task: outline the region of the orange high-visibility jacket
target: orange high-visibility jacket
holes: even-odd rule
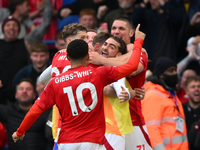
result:
[[[171,95],[169,91],[165,90],[162,85],[151,83],[153,82],[149,81],[144,85],[145,89],[145,97],[143,101],[142,102],[142,112],[144,116],[147,128],[153,148],[155,150],[189,150],[188,146],[187,135],[186,126],[185,121],[185,117],[182,105],[177,96],[176,97],[178,109],[177,108],[175,102],[175,97]],[[178,131],[176,128],[176,120],[178,115],[184,118],[184,120],[183,133]]]

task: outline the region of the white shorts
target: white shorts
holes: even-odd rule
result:
[[[105,133],[105,136],[110,145],[112,146],[114,150],[152,150],[151,146],[150,141],[147,130],[146,125],[142,125],[144,126],[133,126],[134,131],[128,134],[120,136],[120,135],[113,134],[109,133]]]
[[[133,126],[134,131],[130,133],[125,135],[125,144],[126,150],[152,150],[152,149],[148,133],[146,126],[147,125],[142,125],[144,126]]]
[[[105,136],[108,142],[113,148],[115,150],[125,150],[125,137],[123,134],[122,136],[114,134],[109,133],[105,133]]]
[[[58,150],[106,150],[104,146],[105,145],[102,145],[94,143],[86,142],[82,142],[84,143],[66,143],[58,144]]]
[[[107,141],[105,138],[104,143],[104,145],[93,143],[89,142],[73,143],[64,143],[58,144],[58,150],[114,150]]]

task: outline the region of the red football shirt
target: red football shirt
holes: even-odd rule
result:
[[[67,52],[65,51],[58,51],[54,56],[52,62],[51,77],[51,78],[55,78],[54,77],[59,75],[64,72],[66,72],[70,67],[71,69],[71,65],[69,60],[68,60],[66,56]]]
[[[42,112],[50,108],[55,104],[56,104],[59,109],[62,119],[62,126],[59,137],[58,143],[66,143],[89,142],[103,144],[103,142],[105,131],[105,122],[103,104],[103,89],[105,85],[109,84],[118,80],[119,79],[128,75],[132,72],[137,70],[140,55],[143,41],[142,39],[136,39],[135,42],[134,50],[129,61],[125,64],[115,67],[105,67],[93,68],[81,66],[74,68],[68,69],[68,71],[59,75],[51,80],[43,92],[37,100],[24,119],[20,126],[17,130],[17,135],[19,136],[23,135],[39,116]]]
[[[134,97],[133,99],[129,101],[129,105],[131,116],[133,126],[145,125],[145,121],[143,116],[142,113],[141,106],[141,102],[140,100],[136,100]],[[130,86],[133,88],[131,89],[137,88],[141,88],[143,85],[145,80],[145,76],[147,68],[147,62],[148,60],[146,55],[143,51],[141,54],[140,62],[143,66],[143,71],[135,76],[131,77],[132,78],[127,78],[127,81],[128,79]]]
[[[89,68],[82,66],[79,67],[70,69],[66,72],[58,76],[51,80],[46,88],[39,98],[38,98],[35,103],[42,108],[40,109],[46,110],[51,108],[55,103],[59,109],[62,120],[62,126],[58,140],[58,143],[67,143],[86,142],[84,141],[96,143],[103,144],[103,140],[105,131],[105,122],[103,104],[103,90],[104,86],[108,84],[118,80],[118,73],[116,67],[109,67]]]

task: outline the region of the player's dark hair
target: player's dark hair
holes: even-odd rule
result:
[[[135,29],[134,25],[133,27],[133,23],[128,17],[122,16],[121,16],[117,18],[113,21],[118,20],[123,21],[127,23],[130,27],[131,29]]]
[[[96,43],[100,43],[102,46],[103,44],[107,39],[111,37],[111,34],[107,32],[101,32],[99,33],[94,37],[92,45],[95,46]]]
[[[87,29],[82,25],[77,23],[74,23],[70,24],[66,26],[65,25],[62,31],[62,37],[65,42],[66,42],[66,38],[70,37],[68,36],[73,36],[78,34],[78,32],[83,31],[87,32]]]
[[[67,49],[67,53],[70,58],[70,59],[77,60],[82,59],[87,56],[88,52],[88,45],[84,40],[80,39],[76,39],[72,41],[71,41],[68,46]]]
[[[127,47],[125,43],[121,38],[115,36],[111,36],[113,37],[109,37],[113,39],[121,45],[118,47],[120,53],[124,54],[127,53]]]

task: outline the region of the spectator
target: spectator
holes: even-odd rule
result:
[[[95,30],[91,29],[89,29],[88,31],[87,29],[87,34],[88,38],[87,36],[88,40],[88,44],[92,44],[93,42],[94,37],[98,34],[97,33]]]
[[[55,36],[55,42],[54,47],[56,48],[51,49],[50,52],[50,60],[51,62],[54,56],[58,51],[66,48],[65,42],[64,41],[62,37],[62,31],[58,30]]]
[[[29,16],[33,21],[34,25],[37,26],[43,21],[44,7],[44,0],[29,0],[30,11],[29,12]],[[63,0],[49,0],[51,1],[52,9],[53,9],[52,20],[51,24],[49,28],[46,32],[43,38],[43,40],[54,40],[55,38],[55,37],[57,30],[57,13],[58,9],[62,6]]]
[[[185,90],[186,89],[185,84],[186,79],[190,76],[196,75],[196,70],[197,70],[199,69],[196,69],[195,68],[196,67],[191,67],[191,63],[192,61],[196,61],[200,60],[200,57],[197,52],[198,50],[197,46],[193,44],[191,44],[193,38],[192,37],[189,41],[188,39],[188,44],[187,51],[189,52],[187,56],[182,60],[178,63],[177,67],[177,71],[178,75],[181,80],[179,85],[179,89],[178,90],[177,95],[182,103],[183,103],[187,102],[189,98]],[[194,69],[195,69],[194,71],[193,69]]]
[[[70,15],[75,15],[73,14],[79,15],[81,10],[85,8],[89,8],[94,9],[97,15],[97,18],[99,18],[105,15],[108,11],[118,8],[117,1],[118,0],[83,0],[85,1],[80,0],[76,0],[70,4],[62,6],[58,11],[58,16],[61,20],[61,18],[65,18],[69,16]]]
[[[97,19],[96,18],[96,14],[94,10],[90,8],[86,8],[82,10],[81,11],[79,15],[80,16],[79,20],[79,23],[86,27],[86,29],[92,29],[97,30],[96,23]]]
[[[64,41],[62,37],[62,31],[57,31],[55,39],[55,47],[57,50],[58,51],[59,50],[66,49],[66,46]]]
[[[104,16],[104,17],[99,20],[98,19],[98,24],[102,23],[100,22],[105,22],[109,25],[108,26],[109,31],[111,31],[111,27],[115,19],[116,19],[121,16],[123,16],[129,18],[130,18],[130,17],[134,10],[135,6],[135,1],[137,0],[118,0],[118,2],[119,8],[111,11]]]
[[[200,57],[200,35],[199,37],[200,32],[197,36],[194,36],[188,39],[187,44],[186,51],[188,51],[190,53],[191,50],[194,53],[190,54],[190,56],[191,57],[187,59],[189,59],[187,63],[188,67],[187,65],[187,68],[192,69],[199,75],[200,75],[200,70],[197,68],[200,68],[200,63],[199,65]]]
[[[0,7],[5,7],[6,8],[8,4],[8,0],[1,0]]]
[[[192,124],[199,122],[200,116],[200,77],[198,76],[191,76],[186,80],[185,84],[186,88],[186,91],[189,97],[189,101],[184,104],[183,105],[186,121],[187,130],[188,134],[189,135],[190,129],[192,128],[194,128]],[[197,137],[193,135],[193,137],[188,136],[189,146],[189,149],[192,150],[196,150],[199,148],[196,148],[195,143],[194,137]],[[194,130],[194,129],[191,130],[191,131]]]
[[[36,81],[36,91],[38,96],[41,95],[41,94],[43,91],[46,85],[46,84],[43,83],[39,81],[39,76]]]
[[[180,29],[182,18],[180,11],[173,5],[171,3],[175,0],[170,0],[166,2],[164,1],[166,0],[144,0],[143,4],[142,2],[138,7],[136,7],[131,17],[134,25],[136,26],[139,22],[141,25],[141,30],[145,32],[147,35],[145,39],[143,47],[147,50],[148,55],[148,59],[150,59],[154,65],[156,59],[161,56],[168,57],[173,59],[177,61],[177,38],[179,29]],[[150,4],[150,9],[148,8],[148,4],[144,2],[149,2]]]
[[[20,30],[19,22],[14,18],[10,16],[4,20],[2,27],[5,36],[5,40],[0,40],[0,46],[1,44],[0,51],[0,66],[2,66],[5,74],[8,81],[12,81],[14,76],[18,71],[29,63],[29,55],[28,51],[30,51],[30,45],[35,42],[39,40],[42,40],[42,38],[49,26],[51,22],[51,11],[52,13],[51,5],[49,0],[45,0],[44,17],[43,15],[44,18],[43,22],[22,39],[17,39],[17,36]],[[14,93],[10,91],[12,88],[10,83],[7,83],[3,81],[1,82],[7,84],[3,84],[2,88],[7,89],[7,91],[3,91],[8,94],[2,99],[6,99],[9,97],[14,95]],[[10,98],[8,99],[12,99],[14,98]]]
[[[12,139],[12,134],[14,131],[19,125],[25,116],[28,111],[32,106],[33,102],[34,101],[36,97],[33,84],[31,80],[27,79],[22,79],[19,83],[16,88],[15,99],[16,97],[16,103],[10,103],[10,104],[6,106],[4,105],[0,105],[0,121],[6,125],[8,140],[8,146],[9,150],[20,150],[18,149],[29,150],[33,149],[42,150],[46,150],[53,147],[53,143],[48,143],[48,142],[45,137],[45,132],[44,132],[46,125],[47,118],[50,111],[50,110],[45,111],[40,117],[27,132],[26,135],[26,140],[15,143]]]
[[[3,147],[4,149],[7,144],[7,136],[6,127],[4,126],[5,125],[0,122],[0,136],[1,134],[0,139],[0,149],[3,150]]]
[[[178,0],[173,3],[177,6],[176,9],[178,9],[182,12],[181,13],[183,20],[181,24],[181,28],[179,35],[177,39],[178,39],[178,56],[179,60],[183,59],[187,54],[187,53],[185,50],[185,49],[187,46],[187,42],[190,37],[195,36],[200,34],[200,30],[199,26],[200,22],[199,20],[200,14],[200,1],[198,0]],[[179,4],[176,4],[177,3]]]
[[[25,78],[29,78],[33,81],[34,85],[34,89],[36,89],[36,85],[37,79],[44,70],[50,65],[48,61],[49,57],[49,49],[47,45],[41,41],[36,41],[38,42],[33,43],[30,48],[31,50],[30,54],[30,58],[32,62],[33,63],[29,65],[24,67],[17,72],[13,79],[13,83],[16,85],[21,79]]]
[[[1,25],[0,23],[1,27],[2,25],[3,20],[7,18],[10,15],[16,19],[20,24],[20,31],[18,35],[19,40],[20,39],[24,37],[27,33],[27,28],[33,30],[35,26],[34,25],[30,18],[28,18],[29,8],[28,0],[9,0],[8,7],[8,9],[4,8],[4,10],[1,9],[1,14],[3,10],[3,13],[0,19]],[[0,38],[3,39],[4,37],[4,35],[2,30],[0,27]]]
[[[178,77],[177,73],[176,68],[177,67],[176,62],[171,59],[164,57],[159,57],[156,61],[153,74],[147,83],[144,85],[145,89],[145,97],[142,102],[142,112],[144,116],[153,149],[159,149],[157,150],[163,149],[168,150],[172,149],[177,150],[188,150],[188,146],[187,135],[186,125],[184,119],[185,117],[183,108],[181,103],[175,93],[177,82],[178,84]]]
[[[186,80],[191,76],[195,76],[196,74],[196,72],[195,71],[191,69],[188,69],[184,71],[181,78],[180,84],[180,88],[178,90],[177,95],[182,104],[186,103],[189,99],[189,97],[186,91],[186,87],[185,83],[186,85]]]
[[[188,77],[185,83],[186,91],[189,97],[189,100],[184,104],[183,105],[184,110],[185,114],[187,130],[188,132],[190,128],[193,123],[199,120],[200,116],[200,77],[195,75],[193,76]]]
[[[188,133],[188,138],[190,149],[191,150],[199,150],[200,148],[200,142],[199,144],[200,138],[200,118],[198,118],[198,121],[197,121],[191,125],[191,127]]]

